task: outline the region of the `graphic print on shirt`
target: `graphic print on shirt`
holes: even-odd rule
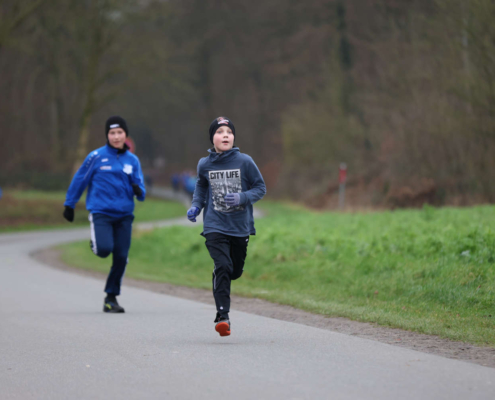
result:
[[[209,171],[209,178],[211,189],[213,204],[215,211],[218,211],[227,213],[244,210],[243,206],[231,207],[226,205],[224,198],[228,193],[238,193],[242,192],[241,169],[232,169],[234,170],[213,171]]]

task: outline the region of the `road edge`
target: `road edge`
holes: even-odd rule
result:
[[[233,310],[300,324],[358,337],[456,360],[472,363],[491,368],[495,368],[495,348],[478,346],[466,343],[394,328],[385,327],[375,324],[356,321],[340,317],[330,317],[305,311],[288,306],[269,302],[263,299],[232,296],[232,302],[231,306]],[[125,277],[124,286],[136,287],[153,292],[214,305],[213,297],[210,290],[206,290],[150,281],[139,280]],[[61,260],[61,251],[53,247],[30,253],[31,257],[46,266],[67,272],[104,280],[107,275],[99,272],[75,268],[67,265]]]

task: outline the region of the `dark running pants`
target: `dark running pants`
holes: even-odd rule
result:
[[[119,295],[122,281],[126,268],[131,241],[132,225],[134,219],[133,215],[118,218],[99,213],[89,215],[89,219],[91,226],[91,247],[94,253],[99,257],[106,258],[112,253],[113,257],[113,262],[106,284],[104,291],[108,294]]]
[[[206,240],[205,244],[214,263],[213,280],[213,293],[217,310],[221,317],[227,318],[230,310],[230,301],[231,281],[240,278],[242,274],[247,253],[247,249],[249,236],[241,237],[230,236],[219,233],[209,233],[204,235]]]

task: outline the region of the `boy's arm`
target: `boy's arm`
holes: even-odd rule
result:
[[[192,207],[196,207],[200,210],[202,210],[206,202],[206,198],[208,191],[208,187],[209,183],[207,179],[205,174],[202,173],[201,160],[198,162],[197,171],[198,179],[197,179],[195,188],[193,196]]]
[[[87,157],[79,169],[74,176],[67,192],[65,201],[64,206],[74,208],[88,184],[92,176],[93,168],[96,160],[100,158],[97,152],[91,152]]]
[[[139,187],[140,191],[133,188],[133,189],[136,194],[137,192],[136,197],[138,201],[143,201],[145,200],[146,192],[146,188],[145,188],[143,175],[139,159],[136,158],[136,162],[137,168],[133,169],[132,178],[132,186],[136,185]]]
[[[255,162],[251,159],[247,167],[248,179],[250,183],[250,189],[244,192],[240,192],[240,205],[251,205],[263,198],[266,193],[266,186],[264,182],[263,178]]]

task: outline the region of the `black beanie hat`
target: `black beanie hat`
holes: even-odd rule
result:
[[[235,129],[234,125],[231,120],[230,120],[226,117],[221,116],[212,121],[212,122],[209,129],[210,140],[213,145],[213,137],[219,127],[223,125],[230,127],[235,138]]]
[[[114,128],[118,128],[119,127],[125,131],[126,135],[127,138],[128,134],[128,130],[126,122],[122,117],[118,116],[113,116],[107,119],[105,126],[105,132],[107,137],[109,132],[109,131]]]

